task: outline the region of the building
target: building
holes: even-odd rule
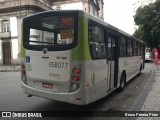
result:
[[[52,8],[58,10],[71,10],[69,9],[75,10],[73,9],[83,10],[89,13],[102,19],[103,19],[103,4],[104,6],[103,0],[52,0]]]
[[[43,11],[57,9],[61,9],[65,10],[70,8],[71,9],[75,9],[84,10],[89,13],[103,19],[103,0],[0,0],[0,65],[11,65],[20,64],[20,56],[21,36],[21,24],[22,18],[28,15]]]
[[[21,21],[23,17],[28,15],[30,14],[34,14],[34,13],[46,10],[51,10],[50,4],[52,3],[48,0],[45,0],[44,4],[42,0],[0,0],[0,65],[9,65],[20,64],[20,54],[21,36]]]

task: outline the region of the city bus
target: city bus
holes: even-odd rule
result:
[[[61,10],[57,11],[46,11],[25,17],[22,22],[22,28],[21,65],[21,72],[22,88],[23,92],[29,96],[36,96],[77,105],[86,105],[102,98],[108,95],[112,92],[116,90],[122,91],[125,87],[127,82],[140,73],[144,69],[145,59],[145,47],[143,42],[137,39],[115,27],[106,23],[100,19],[80,10]]]

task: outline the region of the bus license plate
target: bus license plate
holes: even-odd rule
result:
[[[53,83],[51,83],[43,82],[42,85],[43,88],[47,88],[52,89],[53,87]]]

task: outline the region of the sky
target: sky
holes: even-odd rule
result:
[[[133,8],[132,3],[133,5],[133,0],[104,0],[104,21],[124,31],[132,35],[134,33],[134,29],[133,12]]]

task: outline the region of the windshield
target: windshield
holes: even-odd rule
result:
[[[60,46],[71,45],[74,43],[75,39],[75,29],[74,31],[75,26],[74,19],[75,19],[73,15],[59,16],[61,15],[57,16],[49,15],[51,16],[47,16],[39,17],[33,19],[29,19],[24,25],[27,29],[25,42],[26,45],[31,47],[34,46],[34,48],[37,47],[41,47],[45,48],[52,47],[52,48]]]

